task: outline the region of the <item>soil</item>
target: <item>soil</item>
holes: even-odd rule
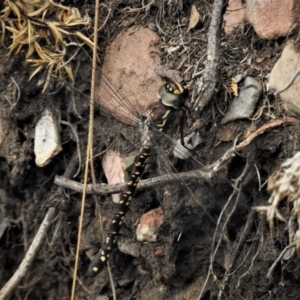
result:
[[[277,127],[266,131],[225,163],[221,171],[208,181],[198,180],[170,184],[136,192],[121,230],[119,246],[136,245],[139,255],[133,256],[114,249],[109,261],[118,299],[198,299],[203,287],[202,299],[217,299],[228,269],[230,273],[225,283],[223,297],[229,299],[297,299],[300,292],[299,283],[300,274],[297,256],[294,254],[278,263],[270,278],[266,277],[270,267],[290,243],[286,223],[278,222],[271,233],[265,217],[253,211],[254,206],[267,204],[269,196],[266,182],[279,168],[282,162],[299,151],[299,125]],[[1,70],[0,117],[10,132],[0,150],[0,189],[1,203],[8,225],[0,240],[0,288],[5,285],[20,265],[49,207],[56,207],[56,216],[43,244],[21,283],[13,292],[10,299],[70,299],[78,232],[78,225],[82,194],[67,188],[61,196],[54,182],[54,176],[63,174],[77,148],[76,138],[69,125],[59,124],[63,150],[44,168],[36,167],[33,150],[35,125],[42,111],[49,106],[55,110],[57,120],[65,120],[74,126],[78,136],[82,160],[80,173],[74,180],[83,183],[89,118],[89,100],[91,65],[88,48],[79,52],[74,64],[75,84],[70,84],[68,80],[53,82],[44,94],[39,83],[47,74],[40,74],[29,81],[33,69],[25,61],[25,51],[7,56],[7,50],[3,46],[0,51]],[[267,76],[282,52],[286,40],[266,41],[256,36],[250,26],[239,26],[230,37],[222,36],[221,57],[219,64],[219,86],[210,103],[200,115],[196,112],[192,113],[193,121],[203,140],[190,160],[184,161],[174,160],[166,144],[160,151],[171,160],[178,172],[197,170],[216,161],[235,143],[243,141],[248,135],[264,125],[286,115],[280,104],[266,89]],[[181,41],[178,23],[188,25],[191,1],[184,1],[182,6],[159,4],[129,13],[125,8],[141,4],[134,1],[117,1],[101,34],[100,53],[119,34],[132,25],[137,25],[152,28],[157,21],[165,34],[154,26],[166,45],[177,46]],[[91,257],[100,248],[102,240],[94,198],[88,194],[85,207],[76,292],[76,299],[112,299],[112,291],[107,268],[92,278],[86,276]],[[112,118],[100,116],[100,109],[96,104],[95,111],[94,162],[96,181],[100,183],[106,180],[101,167],[101,157],[107,148],[120,150],[123,155],[127,155],[137,148],[138,135],[132,127],[120,123]],[[253,76],[261,82],[264,91],[252,120],[240,120],[221,126],[220,122],[233,97],[229,90],[231,79],[238,74]],[[205,17],[201,27],[188,33],[188,60],[183,52],[178,51],[170,55],[163,48],[161,61],[170,69],[186,70],[185,58],[189,66],[196,66],[199,59],[206,53],[207,37],[213,1],[202,1],[198,8]],[[165,218],[156,243],[136,242],[135,235],[137,222],[142,214],[156,207],[162,207]],[[100,205],[104,229],[108,226],[114,206],[109,196],[99,196],[95,198]],[[166,173],[165,162],[153,158],[145,172],[144,178]],[[73,1],[83,14],[86,10],[93,19],[93,1]],[[240,177],[247,165],[247,170],[239,189],[241,193],[234,193],[233,181]],[[210,266],[215,231],[221,243]],[[291,210],[290,205],[284,202],[280,208],[288,219]],[[250,63],[240,63],[247,54],[252,58]],[[108,11],[102,8],[101,23],[105,20]],[[186,72],[185,79],[191,78],[191,72]],[[216,223],[222,212],[223,216],[217,227]],[[192,82],[191,95],[196,82]],[[230,199],[229,206],[221,212]],[[92,35],[92,28],[86,33]],[[199,71],[204,67],[199,63]]]

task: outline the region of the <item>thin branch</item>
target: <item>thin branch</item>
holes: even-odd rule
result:
[[[263,247],[264,241],[264,235],[261,229],[263,226],[262,227],[262,222],[260,219],[259,226],[260,230],[258,234],[260,235],[258,247],[254,255],[251,260],[250,266],[249,267],[238,279],[236,285],[237,289],[240,286],[241,282],[242,279],[249,274],[251,270],[254,265],[254,263],[256,259],[261,251]]]
[[[204,172],[200,170],[193,171],[177,174],[173,173],[166,175],[160,176],[153,178],[140,181],[137,187],[137,190],[152,188],[155,186],[171,183],[178,181],[182,181],[186,182],[190,180],[197,180],[202,179],[206,181],[210,178],[209,172]],[[124,183],[112,184],[111,185],[105,184],[88,184],[86,188],[86,194],[101,194],[103,195],[108,194],[112,194],[122,192],[126,185],[125,181]],[[83,188],[83,184],[69,179],[63,176],[56,176],[54,183],[62,187],[70,189],[78,192],[82,192]]]
[[[219,292],[218,299],[220,299],[222,295],[227,283],[229,284],[230,275],[232,275],[234,271],[233,270],[242,250],[244,245],[246,242],[249,233],[252,227],[254,220],[254,216],[255,214],[253,210],[251,210],[249,215],[248,216],[244,229],[239,240],[238,244],[233,247],[234,251],[232,256],[231,261],[224,275],[222,283],[222,288]]]
[[[223,14],[222,14],[225,2],[225,0],[215,0],[209,29],[208,34],[208,40],[207,57],[206,61],[205,70],[202,80],[203,84],[198,86],[199,96],[196,100],[193,108],[198,110],[201,112],[205,106],[209,103],[215,91],[215,87],[217,83],[219,58],[220,58],[220,48],[221,32],[221,28],[223,21]]]
[[[269,269],[266,277],[269,279],[270,279],[270,276],[271,278],[273,271],[274,273],[274,270],[277,265],[282,259],[287,251],[292,248],[296,246],[296,243],[293,243],[288,246],[286,246],[284,250],[283,250],[275,261]]]
[[[207,181],[213,177],[231,157],[235,156],[237,151],[241,150],[251,143],[255,138],[267,131],[283,125],[294,125],[299,124],[299,120],[294,118],[289,117],[287,118],[273,121],[266,124],[261,127],[253,133],[248,136],[244,141],[237,145],[235,145],[229,149],[215,162],[201,169],[177,174],[172,173],[167,175],[140,181],[138,185],[137,189],[142,189],[151,188],[154,186],[180,181],[186,182],[192,180],[197,180],[201,179]],[[115,185],[99,184],[88,184],[86,188],[86,194],[109,194],[121,192],[127,183],[120,183]],[[58,185],[78,192],[82,192],[83,188],[82,184],[78,182],[70,180],[62,176],[56,176],[54,183]]]

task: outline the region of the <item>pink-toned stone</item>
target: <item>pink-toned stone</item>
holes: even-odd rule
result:
[[[162,83],[161,79],[155,74],[154,70],[160,63],[160,58],[159,54],[160,48],[160,39],[158,35],[152,31],[148,29],[136,26],[129,29],[119,35],[107,48],[102,69],[105,76],[112,84],[117,91],[127,96],[132,104],[132,108],[137,112],[143,111],[151,103],[156,100],[156,91]],[[114,117],[125,123],[132,125],[136,125],[134,122],[130,121],[132,112],[126,109],[126,100],[122,99],[118,102],[112,92],[105,89],[105,84],[97,82],[96,99],[105,108],[109,110]]]
[[[137,239],[139,241],[144,241],[153,242],[157,241],[157,236],[159,228],[164,221],[164,218],[163,213],[161,208],[157,208],[142,215],[136,231]]]
[[[164,255],[164,251],[162,247],[158,247],[158,249],[157,247],[154,254],[156,255],[154,256],[163,256]]]
[[[243,22],[245,14],[245,9],[244,5],[241,0],[229,0],[229,1],[224,17],[224,30],[226,35],[230,35],[234,29],[236,27]]]
[[[112,150],[108,150],[105,154],[102,160],[102,167],[104,171],[107,181],[108,184],[113,184],[120,183],[125,181],[125,176],[123,166],[123,162],[122,158],[119,153]],[[119,194],[112,194],[112,198],[114,203],[119,203]]]
[[[269,87],[271,91],[276,92],[281,90],[289,83],[296,73],[300,68],[300,53],[296,51],[291,40],[286,45],[279,60],[277,61],[272,70],[269,77]],[[299,97],[300,85],[300,78],[299,74],[298,74],[288,88],[283,91],[284,92],[279,93],[279,97],[281,98],[283,106],[288,113],[296,116],[300,117],[300,101]]]
[[[296,0],[246,0],[246,13],[245,18],[253,27],[258,36],[265,39],[276,39],[280,37],[284,37],[288,35],[293,25],[292,11]]]

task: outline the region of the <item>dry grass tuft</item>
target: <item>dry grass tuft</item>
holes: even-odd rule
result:
[[[286,160],[281,166],[279,172],[275,176],[273,180],[271,186],[269,183],[269,189],[272,193],[268,202],[272,204],[268,206],[263,206],[253,207],[256,211],[265,213],[267,215],[267,219],[269,223],[270,229],[274,229],[274,220],[275,218],[281,221],[287,221],[280,213],[278,208],[279,202],[287,199],[288,202],[293,203],[293,214],[296,215],[298,225],[298,229],[294,237],[294,241],[296,244],[296,249],[299,255],[300,253],[300,152],[297,152],[293,157]]]
[[[3,45],[6,36],[9,35],[9,55],[13,53],[18,54],[24,47],[27,51],[26,60],[36,68],[31,75],[29,80],[43,70],[47,70],[47,76],[44,84],[43,93],[48,87],[52,77],[61,79],[66,74],[74,82],[74,78],[70,63],[74,55],[68,60],[68,47],[81,47],[85,44],[92,48],[94,43],[77,29],[91,26],[91,19],[86,15],[82,18],[77,8],[68,7],[55,3],[51,0],[5,0],[4,4],[4,8],[0,13],[0,20],[2,28],[2,36],[1,40]],[[75,34],[82,43],[73,43],[70,37]]]

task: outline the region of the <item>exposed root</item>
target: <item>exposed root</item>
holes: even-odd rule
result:
[[[230,219],[234,212],[236,208],[240,198],[242,187],[242,185],[249,168],[248,161],[242,173],[236,180],[236,189],[232,189],[234,190],[228,199],[221,212],[218,219],[217,224],[213,238],[212,243],[212,248],[210,258],[210,262],[208,271],[207,276],[200,293],[198,299],[199,300],[202,298],[204,292],[210,278],[211,274],[214,274],[213,266],[215,259],[217,253],[221,244],[222,240],[224,240],[225,231],[230,220]],[[220,290],[224,291],[224,287],[220,285]],[[230,204],[232,206],[229,212],[227,211]],[[221,223],[223,217],[226,219]],[[222,223],[222,228],[219,227]]]

